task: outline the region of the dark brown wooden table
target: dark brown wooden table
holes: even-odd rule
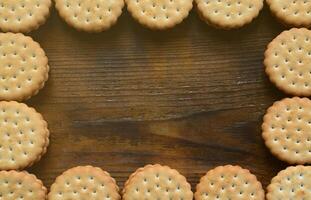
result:
[[[207,25],[199,19],[195,11],[181,24],[168,31],[151,31],[141,26],[132,19],[125,9],[117,24],[111,30],[98,34],[81,33],[67,26],[60,18],[54,9],[47,23],[38,30],[30,34],[46,50],[51,67],[50,78],[42,92],[25,103],[36,108],[48,121],[51,134],[51,143],[47,153],[41,161],[28,170],[42,179],[48,188],[56,177],[69,168],[80,165],[94,165],[110,172],[121,188],[130,174],[138,168],[150,163],[159,163],[177,169],[186,176],[194,189],[200,178],[205,172],[219,165],[236,164],[251,170],[266,187],[279,170],[285,168],[286,164],[273,157],[265,146],[261,134],[262,117],[267,109],[274,101],[286,97],[271,84],[264,73],[263,56],[266,45],[284,29],[270,14],[266,6],[258,18],[251,24],[241,29],[230,31],[217,30]]]

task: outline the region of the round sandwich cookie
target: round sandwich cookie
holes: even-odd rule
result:
[[[1,122],[0,131],[0,170],[10,170],[14,169],[18,170],[32,165],[36,162],[40,160],[42,155],[46,152],[49,142],[49,132],[47,128],[47,124],[44,120],[41,114],[37,113],[34,109],[29,107],[23,103],[13,102],[0,101],[0,124]]]
[[[0,0],[0,29],[4,32],[29,32],[36,29],[41,25],[44,24],[49,15],[50,9],[52,3],[51,0],[26,0],[28,1],[22,0]]]
[[[0,33],[0,100],[13,100],[20,101],[25,100],[38,93],[38,92],[44,85],[48,78],[49,67],[48,64],[48,59],[43,50],[38,43],[34,41],[29,37],[19,33],[18,34],[10,33]]]
[[[13,171],[0,171],[0,199],[3,200],[46,200],[47,189],[44,186],[41,180],[37,179],[35,175],[31,174],[30,174],[25,171],[20,172],[12,170]]]
[[[273,15],[282,23],[288,26],[295,27],[310,27],[311,25],[311,1],[309,0],[266,0],[267,4],[268,4]]]
[[[267,191],[266,199],[269,200],[307,200],[311,199],[311,166],[304,166],[301,165],[297,166],[292,166],[278,173],[278,175],[273,178],[270,185],[268,186]]]
[[[122,9],[124,6],[124,0],[78,0],[80,1],[74,0],[55,0],[55,5],[61,17],[71,26],[79,30],[89,32],[100,32],[108,29],[117,22],[118,17],[122,14]]]
[[[239,166],[225,165],[227,166],[220,166],[207,172],[207,174],[201,178],[200,183],[196,186],[195,200],[213,200],[217,199],[224,200],[264,200],[265,196],[264,191],[261,184],[254,175],[250,173],[248,169],[244,169]]]
[[[300,29],[294,28],[283,32],[278,36],[268,45],[265,55],[264,64],[266,68],[266,72],[272,82],[280,89],[289,94],[299,96],[311,96],[311,31],[307,29],[303,28]]]
[[[137,21],[141,24],[151,29],[156,29],[158,30],[171,28],[180,23],[187,17],[189,13],[193,6],[193,0],[125,0],[128,10]]]
[[[265,141],[266,145],[275,156],[282,160],[292,164],[296,163],[300,164],[311,163],[311,101],[307,98],[301,98],[295,97],[293,98],[286,98],[280,101],[275,102],[267,111],[264,117],[262,127],[262,135]]]
[[[179,199],[188,200],[193,200],[193,195],[190,184],[187,182],[186,178],[177,171],[166,166],[162,166],[158,164],[154,165],[148,165],[144,167],[139,169],[131,175],[125,184],[123,192],[123,200],[131,200],[140,199],[157,200],[159,199],[164,200],[181,200]]]
[[[79,166],[70,169],[66,171],[61,175],[57,177],[55,181],[52,185],[49,192],[48,196],[48,200],[67,200],[71,199],[78,200],[112,200],[120,200],[119,189],[117,185],[115,180],[109,175],[109,173],[99,168],[90,166]]]
[[[201,18],[209,24],[218,28],[225,29],[230,29],[239,28],[249,23],[255,18],[259,15],[259,13],[263,7],[263,0],[195,0],[196,2],[198,11]]]

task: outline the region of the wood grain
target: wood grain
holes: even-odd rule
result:
[[[115,177],[121,188],[129,175],[139,167],[152,163],[165,164],[177,169],[187,177],[194,189],[199,179],[206,171],[219,165],[236,164],[251,170],[265,186],[278,171],[286,167],[286,164],[279,161],[271,155],[264,145],[260,128],[265,110],[276,100],[285,96],[266,79],[262,63],[265,46],[284,29],[275,21],[266,8],[252,24],[238,30],[228,31],[217,30],[203,23],[194,11],[182,24],[168,31],[151,31],[138,25],[125,10],[118,23],[109,31],[98,34],[90,34],[78,32],[66,25],[58,16],[54,9],[48,22],[37,31],[31,34],[45,49],[50,60],[51,76],[45,88],[27,103],[42,113],[48,122],[51,133],[51,144],[46,155],[42,160],[29,170],[37,175],[49,187],[57,176],[67,169],[79,165],[89,164],[101,167],[111,173]]]

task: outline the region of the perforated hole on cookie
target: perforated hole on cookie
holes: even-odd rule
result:
[[[178,191],[180,190],[180,186],[179,184],[176,188],[177,192]]]

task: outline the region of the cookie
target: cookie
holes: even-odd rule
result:
[[[245,25],[250,23],[254,18],[256,18],[263,7],[263,0],[195,0],[200,17],[209,24],[214,26],[218,28],[227,29],[239,28]]]
[[[18,172],[13,170],[11,171],[0,171],[0,199],[3,200],[45,200],[46,198],[47,189],[44,187],[42,181],[36,178],[36,176],[32,174],[30,174],[24,171],[22,172]]]
[[[13,101],[9,102],[1,101],[0,104],[0,124],[1,122],[0,131],[0,170],[4,170],[21,169],[28,167],[32,165],[36,162],[40,160],[41,156],[46,152],[49,141],[49,132],[47,128],[47,124],[44,120],[41,114],[38,113],[33,109],[22,103],[14,102]]]
[[[283,32],[278,36],[268,45],[265,55],[264,64],[266,68],[266,72],[272,82],[280,89],[289,94],[299,96],[311,96],[311,33],[308,29],[302,28],[298,29],[294,28]]]
[[[120,200],[121,198],[118,192],[119,190],[114,179],[106,172],[99,168],[90,166],[81,166],[72,168],[64,172],[63,174],[56,178],[55,182],[51,185],[50,191],[48,195],[48,200],[66,200],[70,199],[81,200],[100,200],[104,199],[115,200]]]
[[[266,0],[267,4],[268,4],[273,15],[282,23],[288,26],[295,27],[310,27],[311,25],[311,1],[307,0]]]
[[[292,164],[296,163],[300,164],[311,163],[311,101],[307,98],[301,98],[295,97],[293,98],[286,98],[280,101],[275,102],[267,111],[264,117],[262,128],[263,133],[262,134],[266,145],[275,156],[282,160]]]
[[[177,171],[166,166],[162,166],[158,164],[154,165],[148,165],[144,167],[139,169],[131,175],[125,184],[123,192],[123,200],[147,199],[152,200],[159,200],[157,199],[166,200],[181,200],[179,199],[188,200],[193,200],[193,195],[190,184],[187,182],[186,178]]]
[[[278,173],[278,175],[273,178],[270,185],[268,186],[267,191],[266,199],[269,200],[307,200],[311,199],[311,166],[305,166],[299,165],[301,166],[293,166],[286,169]]]
[[[227,166],[220,166],[207,172],[207,174],[201,178],[200,183],[196,186],[195,200],[213,200],[217,199],[224,200],[230,199],[231,200],[264,200],[265,198],[264,191],[261,184],[254,175],[250,173],[248,169],[244,169],[239,166],[225,165]]]
[[[17,0],[2,0],[0,3],[0,29],[4,32],[29,32],[36,29],[41,25],[44,24],[49,15],[51,4],[51,0],[29,0],[25,1]]]
[[[55,0],[55,5],[61,17],[71,26],[79,30],[89,32],[100,32],[110,28],[110,27],[116,23],[118,18],[121,14],[124,6],[124,0],[95,0],[91,1],[87,0],[79,0],[81,1],[73,0]]]
[[[125,0],[128,10],[135,19],[141,24],[149,28],[154,29],[166,29],[171,28],[180,23],[187,17],[189,13],[193,6],[193,0],[134,0]]]
[[[38,93],[38,92],[44,85],[48,78],[49,67],[48,64],[48,59],[43,50],[37,42],[35,42],[29,37],[22,34],[6,33],[0,33],[0,100],[13,100],[20,101],[25,100]]]

